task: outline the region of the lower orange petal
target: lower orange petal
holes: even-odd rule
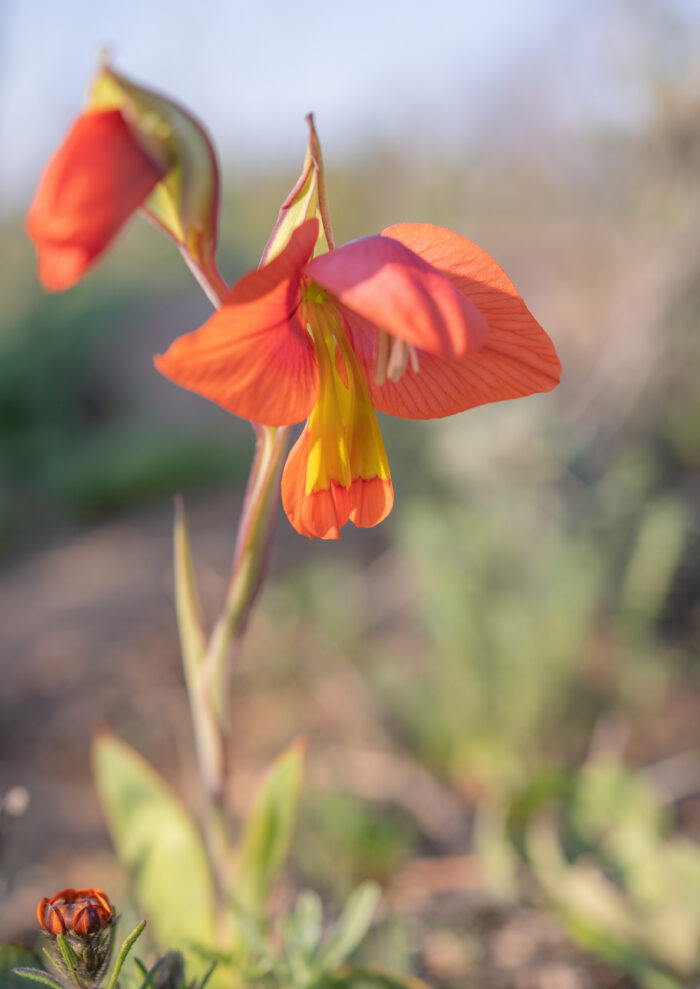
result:
[[[394,498],[392,481],[378,476],[369,478],[355,477],[348,487],[331,479],[328,486],[307,492],[307,467],[309,452],[309,431],[305,428],[289,455],[282,477],[282,501],[285,512],[296,531],[309,538],[338,539],[342,527],[350,520],[359,528],[372,527],[380,523],[392,510]]]

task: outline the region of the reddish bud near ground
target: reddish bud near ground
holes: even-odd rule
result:
[[[76,890],[69,888],[58,893],[51,898],[43,898],[37,906],[37,918],[42,929],[53,935],[64,934],[71,932],[82,937],[95,933],[112,924],[115,918],[115,912],[106,895],[102,890],[94,888],[80,889]]]

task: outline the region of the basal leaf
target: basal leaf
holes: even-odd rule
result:
[[[255,916],[262,915],[268,894],[287,856],[296,819],[300,791],[303,778],[305,743],[299,739],[275,760],[259,787],[241,838],[235,878],[232,891],[236,905]]]
[[[99,735],[93,746],[93,768],[99,795],[118,856],[131,875],[135,897],[149,923],[149,928],[159,946],[164,950],[177,948],[187,954],[188,962],[196,972],[203,968],[202,958],[190,949],[194,947],[214,948],[213,884],[203,844],[195,824],[183,806],[160,776],[131,748],[108,733]]]
[[[380,898],[380,888],[373,882],[365,882],[352,892],[348,899],[337,923],[322,953],[321,959],[324,969],[331,971],[341,965],[359,945],[365,936],[370,926]]]

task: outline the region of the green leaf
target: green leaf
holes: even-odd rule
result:
[[[257,791],[252,808],[241,838],[235,879],[232,888],[237,906],[257,917],[262,917],[268,894],[287,856],[296,819],[304,766],[305,741],[297,740],[274,761]]]
[[[297,899],[294,914],[294,936],[296,944],[305,957],[311,958],[316,950],[321,940],[323,923],[323,909],[321,900],[317,893],[308,890],[302,892]]]
[[[132,932],[125,939],[119,951],[115,964],[112,976],[107,989],[115,989],[120,972],[127,957],[132,947],[143,931],[146,925],[146,921],[141,921]]]
[[[93,766],[98,792],[118,856],[131,875],[136,899],[147,918],[157,944],[164,950],[175,948],[183,951],[195,971],[202,970],[202,959],[189,949],[195,946],[209,949],[215,946],[213,907],[214,889],[205,851],[198,831],[190,816],[160,776],[131,748],[107,732],[97,737],[93,747]]]
[[[380,889],[374,882],[364,882],[349,897],[337,923],[327,942],[320,959],[321,963],[326,971],[331,972],[343,963],[346,959],[359,945],[369,929],[380,898]]]
[[[4,981],[7,977],[0,971],[3,976],[3,980],[0,984],[4,989],[12,989],[16,987],[22,986],[22,989],[27,989],[25,979],[48,986],[52,989],[65,989],[62,984],[42,970],[31,968],[20,967],[15,969],[9,976],[10,979],[14,978],[18,981]]]
[[[0,947],[0,988],[5,989],[27,989],[26,980],[12,970],[19,967],[34,968],[40,964],[32,951],[20,945],[7,945]]]

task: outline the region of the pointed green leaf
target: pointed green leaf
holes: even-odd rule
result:
[[[7,977],[0,969],[0,974],[3,980],[0,984],[4,989],[18,989],[21,985],[23,989],[27,989],[26,980],[32,981],[50,987],[50,989],[65,989],[62,984],[42,970],[33,968],[28,968],[21,967],[14,969]],[[5,981],[6,978],[18,980],[16,981]]]
[[[131,949],[143,931],[146,925],[146,921],[141,921],[130,933],[124,941],[118,953],[114,968],[108,987],[108,989],[115,989],[120,972],[127,957]]]
[[[32,951],[20,945],[7,945],[0,947],[0,988],[5,989],[27,989],[28,984],[20,974],[12,970],[22,967],[34,969],[40,964]]]
[[[347,958],[360,944],[369,929],[380,898],[380,889],[374,882],[364,882],[349,897],[338,921],[323,950],[320,961],[326,971],[331,972],[343,963]]]
[[[118,856],[131,875],[136,900],[146,916],[156,941],[163,950],[177,948],[187,954],[191,947],[214,948],[213,884],[204,847],[196,826],[183,806],[160,776],[131,748],[107,732],[97,737],[93,747],[93,768],[99,795]],[[202,969],[202,960],[195,952],[189,951],[188,960],[196,972]]]
[[[258,789],[249,818],[242,834],[233,891],[237,905],[255,916],[262,916],[268,894],[287,856],[296,819],[304,767],[305,741],[298,740],[275,760]]]

